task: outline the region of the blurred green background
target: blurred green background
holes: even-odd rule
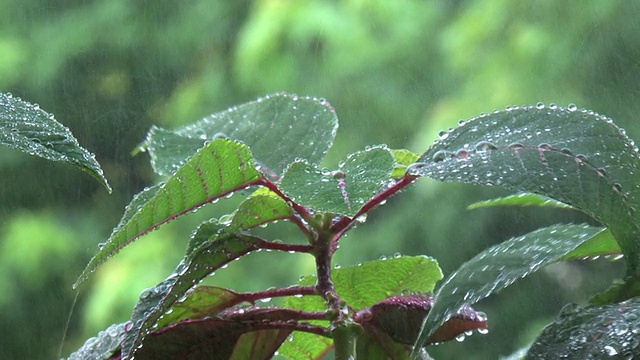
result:
[[[82,145],[95,153],[115,191],[110,196],[93,178],[66,165],[54,164],[1,148],[0,152],[0,359],[55,359],[75,294],[70,287],[100,243],[107,238],[133,194],[156,181],[145,155],[129,155],[153,123],[172,128],[265,94],[281,91],[324,97],[336,108],[342,125],[325,165],[333,167],[348,153],[379,143],[422,153],[437,136],[438,131],[455,126],[458,120],[511,105],[544,103],[575,104],[613,117],[634,139],[640,139],[640,124],[635,123],[640,97],[640,1],[611,0],[517,2],[505,0],[451,1],[383,0],[236,0],[147,1],[111,0],[76,1],[0,0],[0,90],[39,104],[72,130]],[[410,255],[425,254],[437,258],[446,274],[487,246],[551,223],[589,220],[577,212],[518,209],[464,210],[469,203],[507,193],[497,189],[456,184],[442,184],[424,179],[370,215],[368,221],[345,237],[335,260],[341,267],[398,253]],[[498,359],[529,343],[536,332],[567,302],[583,302],[622,273],[622,264],[603,260],[553,265],[475,306],[489,314],[491,332],[435,347],[429,351],[437,359]],[[182,256],[190,233],[201,220],[231,211],[240,198],[236,196],[149,234],[106,263],[81,289],[63,350],[65,356],[110,323],[126,321],[141,291],[167,277]],[[262,254],[251,255],[221,271],[208,282],[241,290],[255,290],[291,284],[314,270],[310,257]],[[287,240],[287,227],[270,230],[274,236]]]

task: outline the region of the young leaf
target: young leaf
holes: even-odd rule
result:
[[[91,260],[73,287],[79,286],[97,266],[122,248],[146,233],[175,218],[229,193],[248,186],[260,176],[254,165],[249,149],[244,145],[225,139],[219,139],[213,141],[200,150],[160,187],[147,190],[133,200],[120,223],[113,231],[107,242]]]
[[[469,210],[487,207],[502,206],[530,206],[549,207],[569,209],[574,209],[573,207],[561,202],[542,195],[531,193],[520,193],[518,194],[512,195],[500,198],[477,202],[469,205],[467,208]]]
[[[391,296],[398,296],[407,292],[430,292],[442,277],[442,273],[437,263],[433,258],[419,256],[392,258],[368,262],[358,266],[332,270],[332,279],[339,296],[356,309],[363,309],[371,306]],[[292,359],[319,359],[333,346],[331,341],[312,334],[296,332],[293,336],[293,340],[285,342],[279,352]],[[286,307],[308,311],[325,311],[327,307],[326,303],[320,298],[307,296],[300,298],[288,298],[285,302]],[[316,280],[315,276],[307,276],[300,281],[300,285],[313,285]]]
[[[304,158],[314,164],[320,163],[328,150],[332,146],[338,126],[338,119],[332,106],[323,99],[305,97],[284,93],[277,93],[209,116],[195,123],[174,131],[166,130],[153,126],[141,148],[149,151],[153,168],[158,174],[169,175],[174,171],[208,141],[217,138],[224,137],[241,141],[249,146],[262,171],[274,178],[279,177],[286,166],[298,158]]]
[[[377,194],[389,179],[395,166],[395,160],[389,148],[382,146],[372,148],[349,155],[345,161],[341,163],[337,171],[323,171],[306,161],[296,161],[288,167],[280,182],[280,189],[298,203],[317,211],[334,213],[352,216],[370,199]]]
[[[223,310],[242,301],[241,296],[236,292],[223,288],[208,286],[199,286],[190,293],[184,301],[174,303],[170,309],[170,313],[164,315],[157,321],[157,327],[160,329],[172,324],[188,319],[196,319],[214,315]]]
[[[525,235],[511,239],[487,249],[465,263],[445,280],[436,292],[435,301],[431,310],[425,320],[414,350],[415,351],[424,345],[426,340],[435,332],[440,325],[457,314],[459,310],[511,285],[512,283],[549,264],[558,261],[590,239],[605,231],[604,229],[582,225],[556,225],[550,227],[539,229]]]
[[[261,330],[259,324],[227,321],[215,318],[185,321],[151,333],[146,337],[141,348],[136,351],[136,358],[147,359],[215,359],[223,360],[232,359],[251,359],[255,360],[271,358],[280,345],[292,331],[291,329],[283,329]]]
[[[420,154],[414,153],[408,150],[404,149],[393,149],[392,152],[396,162],[396,165],[391,175],[392,178],[397,179],[403,177],[406,172],[407,168],[414,163],[420,158]]]
[[[94,155],[81,147],[68,128],[56,121],[53,115],[46,112],[35,105],[6,93],[0,93],[0,145],[19,150],[23,152],[49,160],[63,162],[76,166],[98,179],[111,193],[111,189]]]
[[[640,204],[640,193],[639,189],[640,157],[634,143],[609,119],[590,111],[541,105],[536,107],[512,108],[475,118],[448,133],[443,133],[441,137],[408,171],[416,175],[425,175],[441,181],[454,181],[501,186],[519,191],[535,193],[553,198],[583,211],[607,226],[618,241],[625,255],[628,275],[640,274],[640,214],[636,210]]]
[[[118,352],[125,333],[125,323],[111,325],[105,330],[99,332],[97,336],[87,340],[83,346],[69,356],[68,360],[104,359],[111,359],[114,353]]]
[[[640,341],[638,337],[640,333],[640,298],[635,298],[624,302],[600,307],[596,306],[589,306],[580,308],[573,304],[565,306],[556,321],[545,328],[530,348],[527,354],[527,359],[600,359],[604,358],[627,359],[634,359],[640,357]]]
[[[141,343],[144,338],[163,315],[177,302],[184,297],[188,290],[192,288],[204,278],[216,270],[241,256],[260,248],[264,241],[250,236],[223,234],[222,236],[203,243],[194,248],[193,252],[188,254],[178,266],[174,273],[154,288],[145,290],[140,296],[140,300],[134,309],[131,320],[131,324],[122,346],[123,359],[129,358]]]

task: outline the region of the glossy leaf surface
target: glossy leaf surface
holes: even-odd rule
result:
[[[276,178],[280,176],[284,168],[298,158],[303,158],[314,164],[319,164],[332,144],[338,127],[337,115],[331,105],[323,99],[305,97],[284,93],[278,93],[211,115],[195,123],[173,131],[152,127],[142,147],[149,151],[154,170],[161,175],[169,175],[174,171],[208,141],[221,137],[240,141],[249,146],[257,162],[264,173]]]
[[[528,206],[549,207],[569,209],[574,209],[573,207],[561,202],[538,194],[530,193],[521,193],[500,198],[477,202],[470,205],[466,208],[469,210],[487,207],[502,206]]]
[[[530,348],[527,354],[527,359],[569,359],[584,360],[609,358],[614,359],[634,359],[640,357],[640,298],[635,298],[624,302],[600,307],[596,306],[589,306],[582,308],[572,304],[565,306],[556,321],[546,327]]]
[[[358,266],[345,268],[333,269],[332,276],[336,290],[340,297],[357,310],[366,308],[392,296],[397,296],[409,292],[430,292],[442,277],[442,273],[436,261],[432,258],[417,256],[419,257],[400,257],[368,262]],[[294,359],[318,359],[330,349],[332,345],[331,340],[310,334],[297,332],[292,335],[294,340],[285,342],[279,351],[288,357]],[[323,311],[327,309],[325,302],[319,297],[306,296],[301,298],[288,298],[284,306],[305,311]],[[315,276],[307,276],[301,280],[300,285],[313,285],[316,280]]]
[[[636,147],[623,130],[615,125],[610,119],[586,110],[539,105],[529,107],[511,108],[474,118],[448,133],[441,134],[441,139],[425,152],[410,172],[444,181],[455,181],[500,186],[520,191],[540,194],[573,206],[598,220],[609,228],[625,254],[629,275],[640,274],[640,214],[636,211],[640,203],[640,158]]]
[[[288,167],[280,183],[280,189],[298,203],[317,211],[333,213],[351,216],[355,215],[364,204],[382,189],[395,167],[395,160],[390,150],[385,147],[376,147],[351,154],[339,167],[336,171],[321,170],[316,166],[304,161],[296,161]]]
[[[135,198],[126,210],[122,220],[114,230],[108,240],[87,266],[74,286],[77,287],[102,262],[139,237],[159,226],[177,217],[229,193],[249,185],[251,181],[257,180],[260,176],[254,165],[250,151],[246,146],[226,139],[219,139],[213,141],[199,151],[159,188],[151,188]]]
[[[437,290],[433,307],[424,321],[422,330],[416,344],[421,345],[435,332],[440,325],[457,314],[459,310],[503,289],[516,281],[549,264],[562,259],[581,245],[606,230],[583,225],[556,225],[550,227],[539,229],[520,237],[513,238],[502,243],[491,247],[482,252],[464,264],[444,281]]]
[[[23,152],[49,160],[67,163],[78,167],[98,179],[111,193],[111,189],[94,155],[81,147],[68,128],[56,121],[53,115],[46,112],[38,106],[6,93],[0,93],[0,145],[19,150]]]
[[[236,235],[226,235],[225,237],[213,239],[209,242],[205,242],[194,248],[193,252],[187,255],[177,268],[174,273],[156,287],[143,291],[132,315],[132,326],[128,329],[123,348],[123,359],[131,356],[144,337],[160,319],[174,304],[182,299],[187,300],[186,293],[207,276],[218,269],[241,256],[258,249],[263,242],[262,240],[248,236]]]

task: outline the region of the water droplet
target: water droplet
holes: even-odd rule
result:
[[[479,152],[490,152],[496,150],[497,150],[497,148],[493,143],[486,141],[480,141],[482,142],[478,142],[475,146],[476,151]]]
[[[465,149],[461,149],[457,151],[455,155],[458,160],[467,160],[469,157],[469,152]]]
[[[477,329],[477,331],[479,334],[485,335],[488,334],[489,330],[485,328],[481,328]]]
[[[333,178],[337,180],[344,179],[346,177],[346,173],[342,171],[339,170],[332,173]]]
[[[540,102],[539,101],[536,105],[536,108],[539,109],[544,109],[545,107],[544,103]]]
[[[449,134],[449,132],[443,130],[438,133],[438,136],[440,140],[444,140],[448,138]]]
[[[602,177],[606,177],[607,173],[606,173],[605,169],[602,168],[598,168],[597,171],[598,175]]]
[[[572,103],[571,102],[568,106],[568,110],[572,112],[574,112],[578,109],[577,108],[576,104]]]
[[[509,145],[506,147],[512,150],[516,151],[524,149],[524,145],[520,143],[513,143]]]
[[[538,149],[542,151],[549,151],[553,150],[552,146],[550,144],[546,143],[542,143],[538,145]]]
[[[622,185],[619,183],[613,183],[612,187],[614,192],[621,193],[622,191]]]
[[[461,342],[465,340],[465,334],[463,333],[464,334],[460,334],[455,337],[455,340],[459,342]]]
[[[432,157],[432,161],[435,162],[440,162],[452,157],[453,155],[453,153],[449,151],[443,150],[438,150]]]

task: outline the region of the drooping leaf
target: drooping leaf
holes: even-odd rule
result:
[[[398,296],[405,293],[416,292],[424,293],[432,291],[436,284],[442,277],[442,273],[436,261],[428,257],[419,256],[392,258],[368,262],[358,266],[333,269],[332,278],[338,295],[350,305],[356,309],[364,309],[392,296]],[[285,342],[279,352],[292,359],[318,359],[332,348],[332,342],[328,339],[311,334],[297,332],[292,335],[294,340]],[[298,298],[287,298],[285,302],[286,307],[308,311],[324,311],[328,307],[319,296]],[[300,280],[300,285],[313,285],[316,280],[315,276],[307,276]]]
[[[557,225],[540,229],[519,237],[513,238],[502,243],[488,248],[464,264],[446,279],[437,290],[433,307],[424,321],[422,329],[416,343],[416,348],[422,347],[425,342],[438,328],[443,323],[457,314],[459,310],[511,285],[512,283],[549,264],[560,260],[587,241],[605,231],[605,229],[583,225]]]
[[[338,125],[337,115],[331,105],[323,99],[305,97],[284,93],[278,93],[211,115],[195,123],[174,131],[165,130],[157,127],[151,129],[142,147],[149,151],[153,167],[160,175],[169,175],[174,171],[208,141],[222,137],[241,141],[249,146],[262,171],[273,177],[279,177],[286,166],[299,157],[305,159],[314,164],[320,163],[327,151],[332,146]]]
[[[271,358],[279,346],[287,337],[291,333],[291,329],[261,330],[258,324],[228,321],[216,318],[185,321],[151,333],[146,337],[141,347],[136,353],[136,358],[149,359],[217,359],[221,360],[236,359],[266,359]]]
[[[225,139],[219,139],[213,141],[199,151],[159,188],[152,188],[143,192],[133,200],[120,223],[113,231],[108,240],[100,250],[91,260],[79,278],[74,287],[82,283],[97,266],[116,253],[122,248],[151,230],[177,217],[238,189],[246,187],[259,178],[259,173],[255,168],[249,149],[244,145]]]
[[[94,155],[81,147],[68,128],[56,121],[54,116],[41,109],[38,105],[32,104],[10,94],[0,92],[0,145],[19,150],[23,152],[49,160],[67,163],[78,167],[98,179],[111,193],[111,189]]]
[[[337,171],[322,170],[306,161],[296,161],[288,167],[280,182],[280,189],[298,203],[320,212],[327,212],[352,216],[370,199],[377,194],[389,179],[395,166],[395,160],[390,150],[384,146],[380,146],[350,154]]]
[[[622,129],[616,126],[610,119],[586,110],[539,105],[531,107],[513,108],[474,118],[448,133],[443,133],[440,139],[408,170],[416,175],[425,175],[441,181],[454,181],[501,186],[519,191],[535,193],[555,199],[579,209],[607,226],[615,237],[624,253],[628,268],[626,273],[631,276],[640,273],[640,214],[637,210],[640,203],[639,179],[640,159],[637,148]]]
[[[421,328],[422,321],[432,308],[433,298],[431,293],[415,295],[390,297],[366,309],[359,311],[355,316],[355,321],[362,325],[367,332],[371,332],[374,336],[379,337],[381,342],[388,341],[383,337],[379,336],[381,332],[387,335],[392,341],[408,345],[413,344],[417,338]],[[444,342],[452,340],[459,336],[463,336],[466,332],[478,329],[487,329],[487,319],[485,314],[466,306],[434,332],[427,340],[427,344]]]
[[[204,278],[221,267],[246,254],[260,248],[264,241],[254,237],[244,235],[224,234],[224,237],[215,238],[201,244],[185,257],[172,274],[156,287],[145,290],[140,296],[140,300],[134,309],[131,320],[131,325],[127,332],[122,349],[123,359],[129,358],[158,321],[174,304],[182,299],[187,300],[187,292],[200,282]]]
[[[115,353],[119,352],[120,345],[123,340],[125,332],[125,323],[111,325],[105,330],[99,332],[97,336],[88,339],[81,348],[69,356],[68,360],[83,360],[90,359],[103,360],[110,359]]]
[[[609,358],[614,359],[634,359],[640,357],[640,298],[635,298],[621,303],[603,306],[589,306],[582,308],[572,304],[565,306],[556,321],[546,327],[530,348],[527,354],[527,359],[569,359],[584,360]]]
[[[531,193],[520,193],[518,194],[512,195],[500,198],[477,202],[469,205],[467,208],[469,210],[487,207],[502,206],[527,206],[550,207],[558,208],[573,209],[573,207],[561,202],[542,195]]]

